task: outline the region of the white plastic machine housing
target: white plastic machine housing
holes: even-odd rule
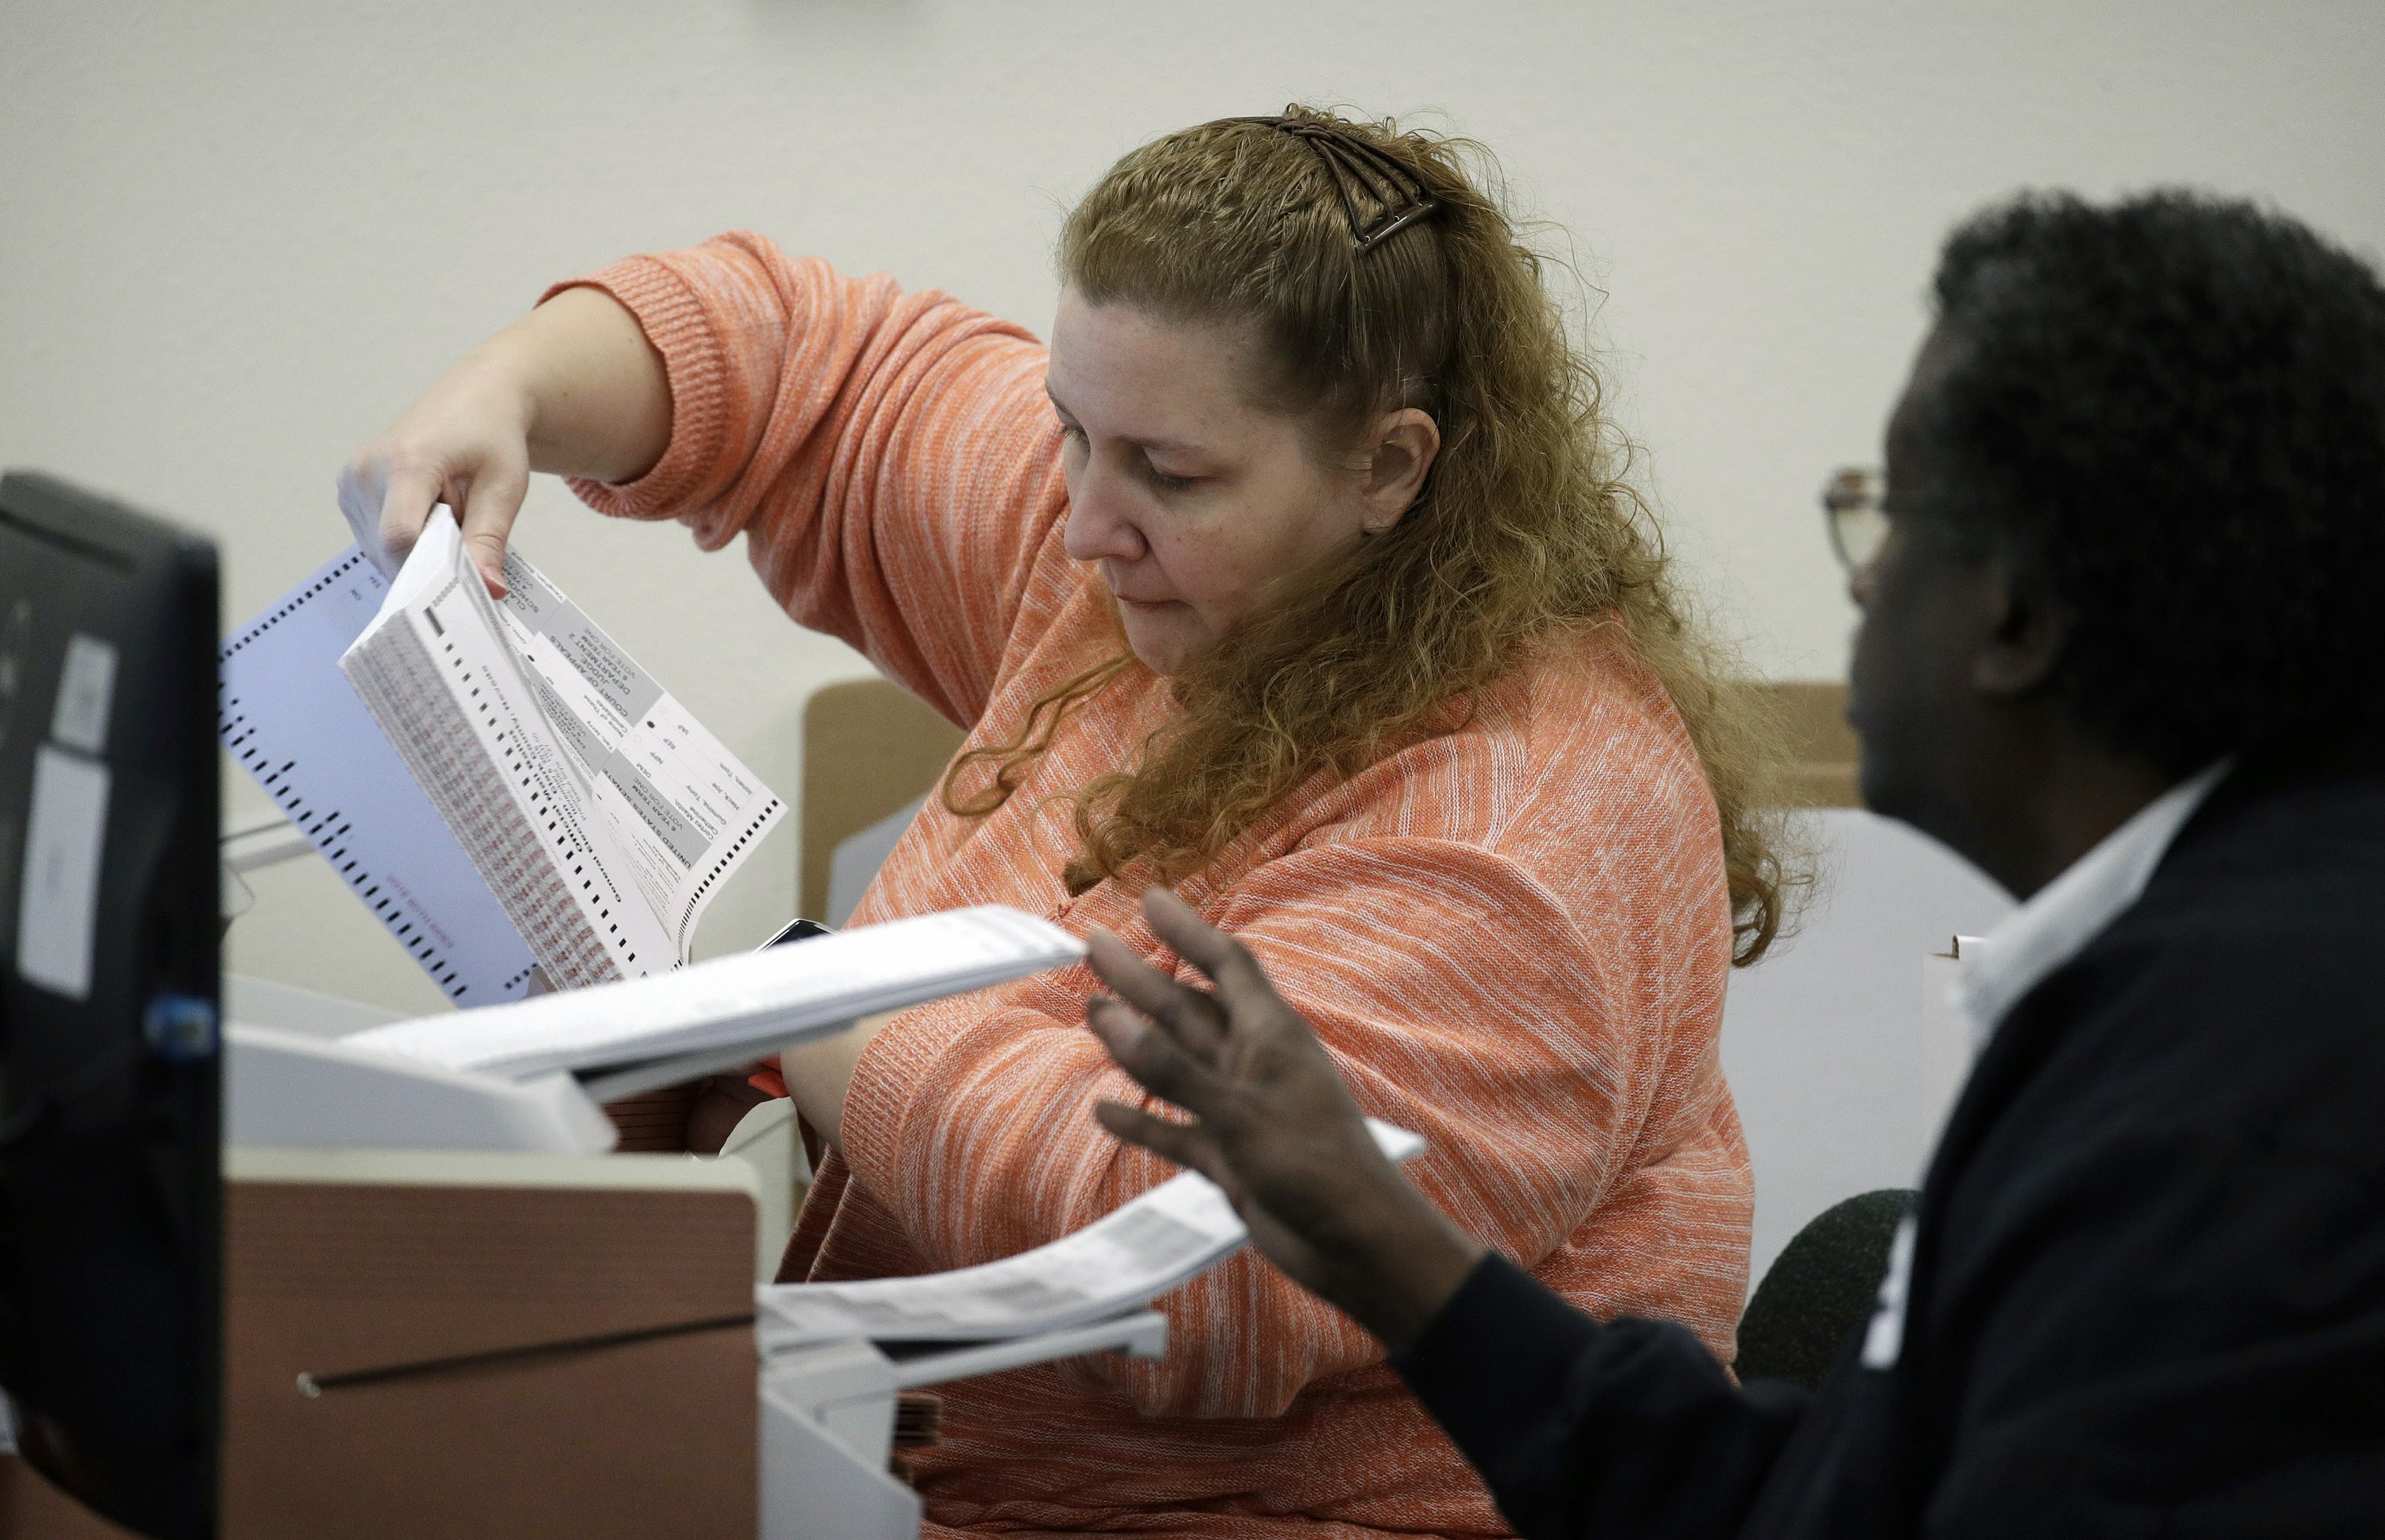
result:
[[[541,1152],[568,1154],[604,1153],[614,1147],[615,1133],[593,1098],[560,1076],[536,1083],[449,1070],[348,1044],[348,1035],[397,1020],[398,1012],[265,980],[227,972],[224,978],[225,1142],[231,1146]]]
[[[899,1391],[1101,1351],[1155,1360],[1165,1352],[1168,1326],[1157,1311],[1143,1310],[1105,1321],[1018,1338],[891,1352],[867,1340],[832,1341],[766,1353],[760,1362],[760,1531],[765,1540],[917,1540],[923,1518],[919,1497],[890,1472],[896,1396]],[[226,1139],[236,1146],[604,1153],[616,1143],[613,1125],[579,1083],[561,1071],[521,1082],[456,1070],[356,1046],[326,1033],[358,1024],[307,1021],[306,1030],[232,1024],[226,1026]]]
[[[239,1146],[605,1153],[618,1142],[615,1126],[572,1078],[560,1071],[518,1082],[484,1074],[462,1072],[302,1033],[232,1023],[225,1029],[225,1138]]]
[[[1151,1360],[1164,1356],[1167,1322],[1156,1311],[1143,1310],[1105,1321],[1017,1339],[956,1344],[893,1356],[866,1339],[822,1342],[766,1353],[760,1375],[762,1540],[917,1540],[923,1511],[918,1496],[889,1472],[897,1392],[1056,1359],[1111,1350]]]

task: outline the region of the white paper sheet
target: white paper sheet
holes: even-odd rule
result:
[[[390,584],[363,552],[351,545],[241,627],[222,646],[219,730],[227,747],[447,996],[461,1008],[520,998],[531,978],[533,958],[457,841],[338,668],[338,659],[381,608]]]
[[[591,793],[586,771],[559,741],[451,517],[441,510],[426,527],[373,620],[342,657],[341,669],[458,839],[478,871],[556,987],[573,988],[671,969],[681,960],[654,908],[634,883],[630,858]]]
[[[506,558],[511,596],[491,601],[449,513],[436,510],[374,618],[342,657],[341,668],[451,826],[482,878],[554,983],[572,988],[676,968],[687,960],[697,923],[719,884],[785,810],[778,798],[516,551]]]
[[[1061,1330],[1117,1317],[1174,1289],[1229,1255],[1245,1242],[1248,1233],[1221,1190],[1198,1173],[1183,1171],[1083,1229],[1028,1252],[980,1266],[920,1276],[851,1283],[767,1285],[757,1290],[760,1343],[767,1353],[824,1341],[860,1337],[881,1341],[959,1341],[995,1340]],[[1367,1126],[1379,1147],[1397,1161],[1421,1151],[1421,1137],[1369,1118]]]
[[[699,963],[671,973],[557,993],[481,1011],[416,1019],[355,1034],[347,1042],[452,1068],[524,1078],[556,1070],[590,1070],[703,1049],[751,1045],[759,1053],[851,1020],[982,987],[1075,960],[1085,953],[1083,944],[1051,923],[1016,909],[989,906],[921,916]]]
[[[45,744],[37,749],[20,882],[17,966],[21,978],[75,1001],[89,997],[96,910],[111,779],[107,766]]]
[[[669,933],[679,958],[687,958],[696,924],[721,880],[783,813],[783,805],[733,754],[516,550],[505,561],[509,594],[498,607],[553,729],[579,761],[631,862],[635,881]]]

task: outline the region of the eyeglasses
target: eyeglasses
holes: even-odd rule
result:
[[[1844,568],[1853,573],[1873,562],[1885,543],[1890,530],[1890,517],[1884,506],[1885,477],[1876,470],[1847,468],[1835,471],[1822,491],[1821,503],[1832,548]]]

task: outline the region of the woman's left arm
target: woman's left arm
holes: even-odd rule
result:
[[[1626,954],[1650,938],[1587,936],[1561,900],[1517,860],[1478,845],[1414,838],[1371,838],[1301,848],[1201,903],[1205,917],[1249,945],[1286,999],[1312,1023],[1363,1111],[1425,1134],[1429,1150],[1409,1168],[1414,1183],[1471,1234],[1530,1267],[1574,1233],[1622,1173],[1655,1100],[1669,1001],[1649,995],[1649,971]],[[1157,1158],[1113,1141],[1093,1121],[1092,1106],[1105,1098],[1151,1106],[1082,1025],[1082,1000],[1097,987],[1088,970],[1074,969],[1012,986],[994,1010],[980,995],[907,1014],[863,1051],[842,1106],[842,1148],[860,1184],[902,1217],[916,1249],[934,1267],[969,1266],[1024,1249],[1086,1224],[1171,1174]],[[1251,1255],[1239,1256],[1167,1298],[1172,1348],[1165,1362],[1096,1367],[1151,1413],[1274,1416],[1312,1381],[1379,1361],[1381,1348],[1355,1324]],[[1191,978],[1139,919],[1120,933],[1144,957]]]

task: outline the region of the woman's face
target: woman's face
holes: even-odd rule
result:
[[[1070,287],[1062,295],[1052,336],[1047,386],[1066,437],[1063,461],[1071,504],[1064,541],[1071,557],[1094,564],[1118,603],[1129,644],[1139,659],[1160,674],[1174,672],[1284,589],[1370,533],[1389,529],[1416,496],[1439,441],[1430,416],[1412,408],[1387,414],[1342,465],[1327,462],[1298,419],[1265,411],[1249,398],[1263,357],[1254,328],[1170,319],[1130,304],[1090,305]]]

